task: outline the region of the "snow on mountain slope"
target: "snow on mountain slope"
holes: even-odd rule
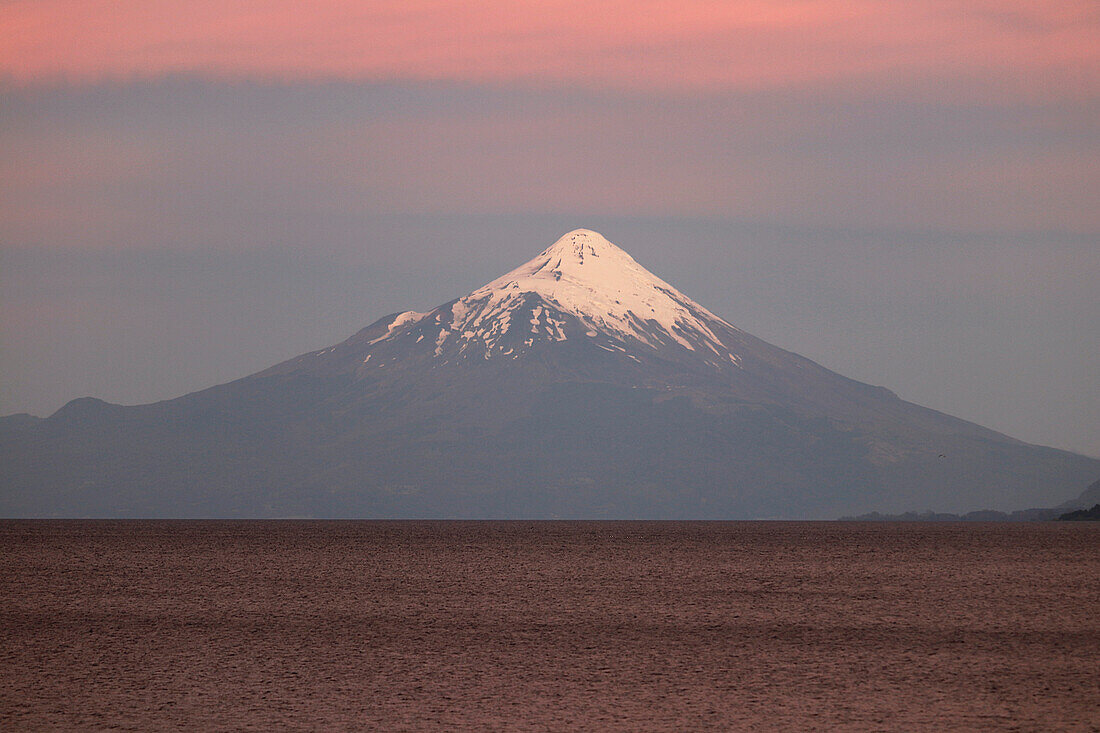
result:
[[[487,359],[497,354],[517,357],[537,341],[567,341],[571,330],[578,337],[599,338],[605,350],[682,348],[714,363],[736,366],[739,362],[714,329],[736,329],[639,265],[630,255],[593,230],[577,229],[565,235],[533,259],[452,303],[425,314],[406,312],[397,316],[384,334],[370,343],[380,342],[416,332],[419,340],[427,328],[439,328],[432,336],[435,356],[441,356],[454,344],[463,352],[476,344]]]

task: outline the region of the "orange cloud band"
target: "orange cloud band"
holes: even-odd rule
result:
[[[948,78],[978,81],[1025,91],[1058,89],[1067,96],[1095,95],[1100,88],[1100,5],[1091,0],[1038,3],[1027,0],[693,0],[541,0],[535,3],[494,0],[333,0],[304,4],[287,0],[227,3],[222,0],[14,0],[0,6],[0,76],[21,84],[92,81],[186,72],[225,77],[441,80],[482,83],[527,83],[638,90],[667,89],[708,90],[769,88],[841,81],[855,83]]]

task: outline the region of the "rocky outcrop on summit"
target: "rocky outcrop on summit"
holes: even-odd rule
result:
[[[886,389],[855,382],[743,332],[646,270],[627,253],[591,230],[570,232],[531,260],[471,293],[426,312],[407,311],[384,317],[340,344],[300,356],[241,380],[161,403],[130,408],[80,399],[46,420],[7,420],[0,431],[0,514],[20,516],[183,516],[813,518],[923,506],[958,512],[1056,504],[1100,471],[1098,460],[1025,444],[981,427],[904,401]]]

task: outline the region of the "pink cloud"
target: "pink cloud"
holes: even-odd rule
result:
[[[1093,96],[1100,90],[1100,7],[1092,0],[1038,3],[1027,0],[920,0],[676,0],[542,0],[538,3],[508,3],[497,0],[393,0],[359,1],[234,3],[194,0],[183,4],[161,0],[17,0],[0,5],[0,74],[24,84],[152,76],[190,71],[213,76],[288,79],[445,80],[480,83],[523,83],[637,90],[728,90],[839,83],[862,85],[951,79],[1029,93]]]

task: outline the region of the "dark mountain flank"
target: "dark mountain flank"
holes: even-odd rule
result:
[[[868,511],[899,512],[916,506],[954,512],[1056,504],[1100,474],[1100,461],[1019,441],[953,417],[903,401],[888,390],[853,381],[739,330],[659,279],[597,233],[581,229],[566,235],[533,260],[470,294],[425,313],[407,312],[386,316],[338,345],[303,355],[243,379],[164,402],[127,408],[88,398],[75,400],[47,419],[18,416],[0,419],[0,513],[7,516],[232,517],[454,517],[821,518]]]

